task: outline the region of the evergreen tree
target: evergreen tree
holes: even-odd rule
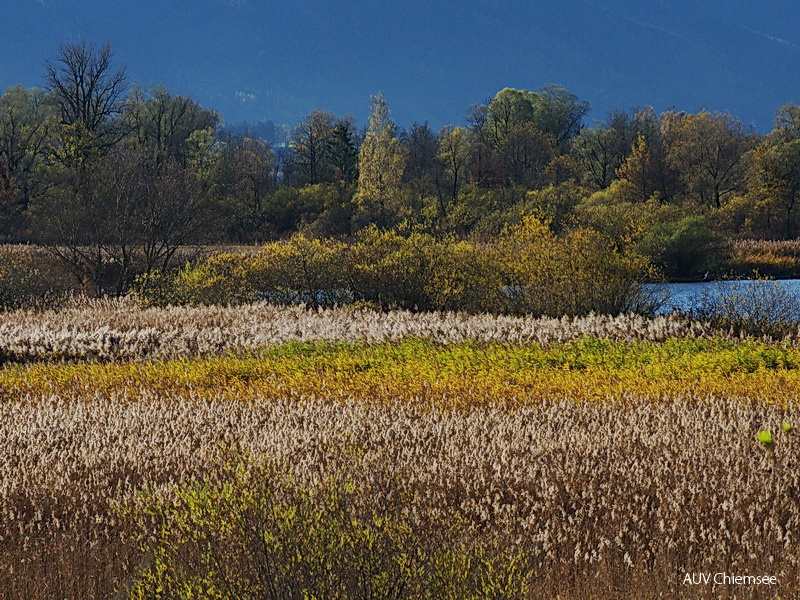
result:
[[[329,141],[327,153],[328,169],[331,173],[334,180],[339,182],[350,183],[355,182],[357,175],[358,151],[356,143],[356,136],[351,119],[339,119],[334,126]]]

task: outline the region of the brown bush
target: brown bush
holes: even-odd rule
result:
[[[57,259],[40,247],[19,245],[1,245],[0,250],[0,309],[55,306],[63,302],[67,297],[80,291],[80,287]]]

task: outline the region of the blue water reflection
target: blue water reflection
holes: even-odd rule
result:
[[[667,298],[658,312],[663,314],[677,310],[684,311],[690,311],[704,294],[711,297],[755,285],[763,284],[763,281],[753,280],[735,280],[733,281],[716,281],[684,283],[649,284],[647,289],[658,294],[663,294]],[[790,279],[786,280],[776,280],[769,283],[794,294],[800,294],[800,279]]]

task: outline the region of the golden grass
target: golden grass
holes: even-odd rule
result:
[[[336,401],[297,394],[269,400],[243,396],[235,399],[198,393],[179,396],[142,390],[136,398],[101,394],[88,401],[35,397],[0,403],[0,587],[6,598],[111,598],[116,584],[130,582],[145,560],[131,543],[132,525],[116,514],[111,506],[148,487],[163,494],[176,485],[208,474],[221,441],[234,440],[250,455],[289,466],[295,482],[313,482],[346,465],[367,489],[382,489],[379,474],[388,470],[422,509],[471,523],[482,531],[511,537],[537,572],[530,597],[623,598],[677,597],[681,590],[676,579],[685,572],[718,569],[767,572],[781,578],[780,590],[790,598],[797,591],[798,553],[796,534],[800,519],[800,448],[795,435],[779,432],[781,421],[800,422],[800,409],[795,405],[785,409],[740,399],[681,395],[656,403],[626,395],[627,410],[619,410],[616,397],[599,404],[547,398],[526,406],[487,403],[458,411],[399,402],[370,404],[340,396]],[[773,461],[754,439],[757,430],[769,427],[777,441]]]
[[[415,338],[394,344],[294,343],[244,356],[193,358],[148,362],[9,365],[0,370],[0,398],[13,399],[22,396],[56,395],[61,398],[84,399],[97,395],[122,395],[135,398],[145,389],[166,396],[171,394],[207,397],[278,399],[298,395],[327,399],[351,398],[370,403],[408,402],[427,406],[466,407],[477,404],[531,404],[545,398],[564,397],[594,401],[631,396],[655,399],[679,395],[743,397],[784,406],[796,401],[800,388],[800,349],[791,346],[751,341],[733,342],[720,339],[700,340],[671,340],[661,344],[646,342],[614,342],[583,338],[573,342],[543,346],[539,344],[515,345],[473,342],[446,345]]]
[[[797,276],[800,272],[800,240],[739,240],[734,243],[729,264],[734,271],[741,273],[748,273],[755,270],[763,274],[778,276]]]

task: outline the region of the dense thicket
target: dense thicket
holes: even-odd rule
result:
[[[760,136],[728,113],[668,111],[658,116],[650,107],[617,112],[588,128],[584,121],[590,105],[558,85],[548,85],[535,92],[506,88],[484,103],[468,107],[464,126],[447,126],[436,132],[426,123],[415,123],[406,130],[393,122],[383,95],[373,97],[368,128],[359,131],[353,119],[317,110],[304,117],[285,142],[273,146],[256,131],[276,139],[276,128],[223,127],[220,115],[160,86],[149,90],[128,87],[126,71],[114,68],[111,48],[81,44],[64,45],[47,65],[43,90],[11,86],[0,99],[0,241],[45,245],[87,292],[123,294],[138,275],[150,276],[178,266],[177,249],[190,244],[256,244],[285,238],[299,232],[311,239],[347,239],[373,227],[405,237],[417,233],[493,245],[508,226],[519,226],[531,215],[547,226],[536,235],[554,235],[568,245],[570,236],[593,235],[632,261],[645,256],[667,277],[691,277],[719,268],[733,238],[793,239],[800,224],[796,208],[800,185],[800,107],[790,104],[778,109],[774,131]]]
[[[361,231],[351,243],[328,239],[311,241],[299,234],[287,240],[267,243],[256,254],[222,253],[187,265],[176,273],[158,272],[138,278],[133,293],[142,303],[159,305],[248,303],[263,300],[284,304],[303,303],[312,307],[327,307],[354,302],[379,309],[434,310],[480,313],[576,316],[596,312],[604,314],[635,313],[651,314],[659,303],[641,283],[653,275],[649,262],[642,255],[621,253],[610,241],[593,230],[577,229],[562,238],[555,235],[540,220],[530,217],[487,243],[459,241],[452,237],[440,238],[417,231],[379,231],[374,225]]]

